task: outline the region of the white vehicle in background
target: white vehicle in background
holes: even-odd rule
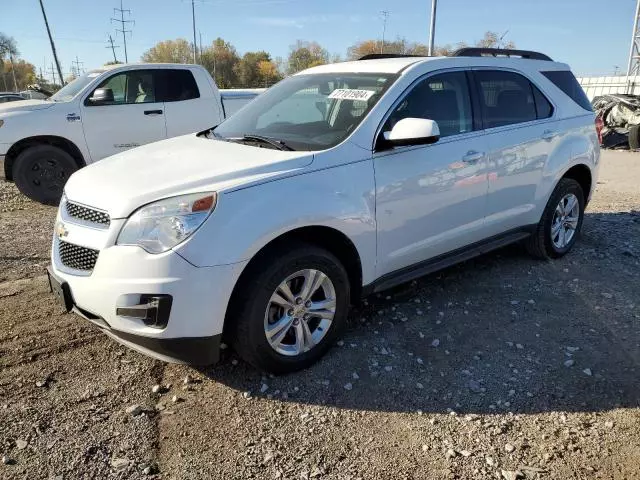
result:
[[[216,128],[138,148],[80,170],[69,179],[56,221],[49,273],[51,288],[67,311],[73,310],[125,344],[162,359],[201,364],[216,362],[223,337],[243,358],[260,369],[282,373],[309,366],[328,350],[345,326],[349,305],[364,295],[385,289],[514,242],[523,241],[534,256],[549,259],[567,255],[576,241],[596,181],[600,155],[597,124],[592,108],[568,66],[535,52],[465,48],[451,58],[375,58],[315,67],[284,79]]]
[[[23,194],[42,203],[57,204],[67,180],[74,171],[96,161],[131,148],[157,141],[210,128],[222,122],[232,112],[236,111],[259,94],[262,90],[220,91],[207,71],[199,65],[157,64],[128,64],[105,67],[91,71],[73,81],[47,100],[28,100],[0,106],[0,160],[4,160],[5,179],[14,181]],[[232,96],[227,105],[226,95]]]

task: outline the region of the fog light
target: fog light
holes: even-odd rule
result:
[[[172,296],[167,294],[160,294],[156,295],[146,294],[141,294],[138,304],[130,306],[116,308],[116,315],[121,316],[139,319],[143,321],[146,326],[162,329],[167,326],[168,321],[172,304]]]

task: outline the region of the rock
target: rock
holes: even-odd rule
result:
[[[147,465],[142,471],[144,475],[150,475],[152,472],[152,467],[148,466]]]
[[[508,453],[511,453],[515,451],[515,446],[509,443],[508,443],[504,446],[504,450]]]
[[[110,463],[113,468],[117,470],[119,470],[127,467],[130,463],[128,459],[124,458],[116,458],[112,458],[112,459]]]
[[[243,398],[248,399],[252,398],[251,397],[251,393],[250,391],[247,391],[243,392]]]
[[[489,456],[486,456],[485,459],[485,461],[487,465],[492,467],[495,465],[495,461],[494,461],[493,457]]]
[[[130,415],[135,416],[140,415],[143,411],[142,407],[139,405],[135,404],[130,406],[126,408],[125,412]]]
[[[353,388],[353,387],[352,383],[349,382],[344,385],[344,389],[347,390],[352,390]]]
[[[423,452],[427,452],[429,450],[429,446],[427,444],[423,444],[422,446],[422,450]]]
[[[27,441],[22,440],[18,439],[20,440],[16,440],[16,447],[20,450],[22,450],[26,448],[28,444]]]
[[[521,350],[525,348],[524,347],[522,344],[517,343],[516,346],[516,348]]]
[[[178,403],[182,401],[182,398],[181,398],[176,395],[175,394],[172,398],[172,402],[174,403]]]
[[[592,372],[590,368],[585,368],[587,369],[582,370],[584,374],[589,375],[587,376],[592,376]]]
[[[605,298],[609,299],[613,298],[613,295],[610,293],[604,292],[603,291],[602,296]]]
[[[611,429],[614,427],[614,422],[612,421],[606,421],[605,424],[604,424],[606,428]]]
[[[524,475],[519,471],[511,471],[501,470],[501,474],[504,479],[507,480],[516,480],[520,478],[524,478]]]
[[[2,463],[5,465],[13,465],[16,463],[15,460],[7,456],[2,456]]]
[[[445,458],[449,459],[453,458],[457,456],[457,452],[455,450],[451,449],[447,449],[447,450],[445,453]]]
[[[260,388],[260,392],[263,393],[265,393],[269,388],[269,387],[266,383],[262,383]]]
[[[573,359],[570,359],[564,362],[564,366],[568,368],[573,366],[575,362]]]
[[[392,371],[393,367],[391,366],[386,366],[384,367],[385,371],[389,372]]]
[[[467,450],[461,450],[460,453],[463,457],[470,457],[472,454],[473,453]]]
[[[355,380],[358,380],[360,378],[357,372],[353,372],[352,374],[352,378]]]
[[[417,382],[416,384],[416,388],[421,389],[425,388],[424,387],[422,383]]]
[[[532,305],[535,304],[535,300],[531,299],[529,299],[527,303]]]
[[[341,347],[344,346],[344,342],[343,340],[339,340],[337,343],[337,345]]]
[[[517,300],[513,300],[509,303],[512,305],[514,305],[514,306],[519,304],[520,302]]]
[[[152,393],[157,394],[162,393],[162,387],[159,385],[157,384],[152,387]]]
[[[416,362],[421,365],[425,364],[424,363],[423,359],[418,357],[417,359],[416,357]]]
[[[233,366],[237,366],[239,362],[238,361],[237,359],[233,359],[232,358],[231,363]]]
[[[388,350],[384,347],[380,350],[380,354],[384,355],[388,355],[389,354]]]
[[[39,380],[35,383],[37,387],[41,388],[46,386],[47,384],[47,380],[45,379],[43,380]]]
[[[480,393],[482,390],[482,388],[478,382],[474,380],[469,380],[467,383],[467,387],[474,393]]]
[[[575,353],[575,352],[579,351],[579,347],[568,346],[567,345],[566,350],[571,353]]]
[[[434,339],[431,344],[432,347],[436,347],[437,348],[440,344],[440,340],[438,339]]]

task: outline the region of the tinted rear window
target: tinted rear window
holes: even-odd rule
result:
[[[571,71],[548,71],[546,72],[540,72],[545,76],[567,95],[576,103],[583,108],[589,111],[592,111],[592,106],[582,88]]]
[[[163,93],[162,97],[164,102],[182,101],[201,97],[195,80],[191,71],[183,69],[177,69],[175,70],[160,70],[163,79],[162,86]]]

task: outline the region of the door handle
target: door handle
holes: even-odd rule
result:
[[[144,115],[161,115],[163,112],[163,110],[159,109],[155,110],[146,110],[144,111]]]
[[[554,138],[558,135],[558,132],[557,132],[553,130],[545,130],[542,135],[542,139],[546,140],[550,140]]]
[[[467,153],[467,154],[462,157],[462,161],[466,163],[473,164],[477,162],[485,157],[485,153],[472,150],[468,152]]]

